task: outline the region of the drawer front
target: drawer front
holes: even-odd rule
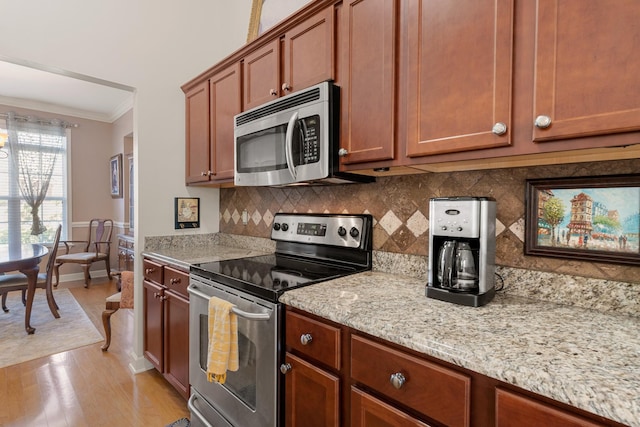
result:
[[[351,387],[351,427],[367,427],[371,426],[382,427],[430,427],[421,421],[416,419],[394,407],[354,387]]]
[[[470,377],[445,367],[418,358],[362,337],[351,335],[351,376],[354,380],[371,388],[404,405],[422,413],[432,419],[452,427],[470,425]],[[391,379],[394,374],[401,374],[404,378],[404,382],[398,389],[392,385]]]
[[[189,282],[189,278],[188,274],[182,271],[170,267],[164,266],[164,285],[170,290],[188,299],[189,297],[187,289]]]
[[[562,427],[593,427],[604,426],[605,424],[595,423],[578,416],[527,397],[516,394],[506,390],[496,389],[496,426],[501,427],[553,426]]]
[[[339,371],[341,350],[340,341],[341,331],[340,329],[295,313],[288,311],[286,313],[286,345],[309,357]]]
[[[145,258],[143,261],[143,273],[145,279],[160,285],[164,284],[163,283],[163,265]]]

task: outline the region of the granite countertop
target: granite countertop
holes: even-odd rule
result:
[[[372,335],[505,382],[631,426],[640,426],[640,318],[568,306],[498,293],[493,301],[484,307],[472,308],[426,298],[424,284],[419,279],[378,272],[366,272],[286,292],[279,300],[283,303]]]
[[[143,256],[184,271],[188,272],[191,264],[195,264],[209,262],[248,257],[263,255],[266,252],[250,249],[218,245],[212,245],[204,247],[199,246],[181,247],[170,247],[145,251],[142,254]]]

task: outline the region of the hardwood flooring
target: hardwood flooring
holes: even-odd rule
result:
[[[163,427],[178,419],[189,416],[186,402],[155,369],[134,375],[128,367],[133,337],[133,311],[121,309],[112,316],[112,341],[108,352],[101,352],[102,342],[0,369],[0,426],[73,426],[154,426]],[[106,297],[116,292],[116,282],[98,278],[93,280],[89,289],[84,288],[82,281],[60,283],[59,288],[68,288],[100,332],[103,333],[101,314],[104,309]]]

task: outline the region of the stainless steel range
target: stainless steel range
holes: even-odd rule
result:
[[[368,215],[296,214],[276,214],[271,233],[272,240],[276,241],[276,250],[273,254],[192,265],[188,290],[190,294],[190,372],[191,396],[189,400],[192,426],[263,427],[283,425],[284,383],[279,367],[284,359],[284,316],[278,298],[284,291],[372,269],[372,217]],[[207,382],[206,369],[208,341],[208,300],[212,295],[233,302],[238,321],[238,341],[240,368],[234,372],[228,372],[225,384]]]

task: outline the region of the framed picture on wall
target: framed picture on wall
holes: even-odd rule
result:
[[[122,181],[122,164],[123,158],[122,154],[118,154],[111,157],[110,162],[110,174],[111,198],[123,198]]]
[[[526,180],[526,214],[525,255],[535,255],[574,259],[586,261],[607,262],[637,265],[640,261],[639,239],[640,235],[640,175],[622,175]]]
[[[199,198],[189,198],[175,197],[175,229],[198,228],[200,223],[199,214]]]

